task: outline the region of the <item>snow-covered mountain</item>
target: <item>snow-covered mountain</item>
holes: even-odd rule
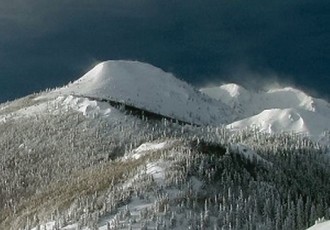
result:
[[[35,94],[0,105],[0,229],[19,230],[60,230],[169,229],[246,229],[267,230],[292,229],[303,230],[312,225],[321,217],[330,218],[330,168],[328,143],[330,135],[324,136],[322,145],[303,136],[290,134],[295,131],[317,136],[329,126],[329,104],[323,100],[313,98],[296,89],[288,88],[259,92],[249,91],[237,85],[229,84],[199,91],[170,74],[148,64],[134,61],[108,61],[99,64],[80,79],[63,87]],[[258,125],[263,132],[246,129]]]
[[[258,129],[262,132],[275,133],[290,132],[310,136],[317,140],[321,138],[325,140],[324,133],[330,129],[330,106],[327,101],[311,97],[300,90],[290,87],[261,91],[248,90],[236,84],[226,84],[218,87],[204,88],[199,91],[182,81],[154,66],[136,61],[107,61],[99,64],[79,79],[63,87],[40,95],[34,99],[34,106],[22,110],[15,115],[38,111],[43,108],[47,108],[47,104],[52,103],[62,106],[74,107],[85,114],[107,114],[106,109],[108,103],[101,103],[112,101],[166,117],[197,125],[225,125],[232,130],[240,130],[246,128]],[[2,116],[0,108],[0,121],[11,115],[6,114]]]
[[[232,123],[227,125],[228,128],[238,130],[245,128],[257,128],[264,132],[274,133],[289,132],[303,134],[319,138],[325,131],[330,130],[330,104],[324,100],[311,97],[300,90],[289,87],[274,89],[266,91],[258,91],[248,90],[236,84],[226,84],[219,87],[205,88],[201,89],[201,91],[213,98],[223,102],[236,111],[239,115],[240,119]]]
[[[195,124],[203,124],[216,125],[230,121],[233,121],[234,116],[230,107],[201,93],[186,83],[176,78],[172,74],[164,72],[160,69],[148,64],[135,61],[108,61],[98,64],[81,78],[65,87],[52,93],[66,95],[70,94],[76,96],[89,97],[99,99],[105,99],[119,102],[169,117]]]

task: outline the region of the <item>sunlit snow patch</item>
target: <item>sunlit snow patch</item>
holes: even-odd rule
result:
[[[168,141],[164,141],[166,142],[156,143],[145,143],[141,145],[137,148],[135,149],[124,158],[126,159],[130,158],[137,159],[138,159],[143,156],[147,153],[151,151],[155,151],[163,149],[170,144],[169,143]]]

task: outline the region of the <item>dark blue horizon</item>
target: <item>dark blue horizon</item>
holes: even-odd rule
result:
[[[316,1],[306,0],[281,0],[273,2],[265,2],[260,0],[244,1],[208,0],[178,1],[130,0],[126,1],[112,0],[87,1],[81,0],[46,2],[39,0],[14,1],[4,0],[0,6],[0,102],[15,99],[45,89],[63,85],[80,77],[99,61],[122,59],[137,60],[149,63],[173,73],[179,78],[197,86],[227,82],[235,82],[247,87],[260,87],[275,82],[291,85],[305,90],[313,95],[329,100],[330,96],[330,10],[330,2],[325,0]]]

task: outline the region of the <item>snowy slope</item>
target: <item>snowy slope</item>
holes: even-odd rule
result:
[[[330,129],[330,107],[329,103],[321,99],[316,99],[297,89],[289,87],[256,92],[248,90],[236,84],[227,84],[219,87],[207,88],[201,89],[201,91],[213,98],[223,102],[229,106],[237,112],[241,119],[227,125],[228,128],[236,130],[243,129],[249,127],[259,128],[261,131],[270,133],[289,132],[300,133],[318,137],[325,131]]]
[[[326,221],[321,223],[316,224],[306,230],[329,230],[330,228],[330,221]]]
[[[197,124],[218,124],[232,121],[232,113],[230,107],[201,93],[186,83],[177,79],[171,73],[166,73],[160,69],[148,64],[135,61],[107,61],[99,64],[81,78],[65,87],[55,91],[51,94],[68,94],[80,96],[85,96],[102,99],[106,99],[121,102],[149,111],[173,118]]]
[[[221,87],[202,88],[200,91],[211,97],[215,99],[223,102],[228,105],[239,113],[241,114],[243,113],[247,114],[244,116],[251,116],[250,107],[244,106],[248,103],[255,100],[253,97],[252,93],[248,91],[244,88],[236,84],[226,84],[224,85],[219,86]],[[251,111],[253,110],[251,107]]]
[[[310,111],[294,109],[289,108],[287,109],[271,109],[262,111],[261,113],[251,117],[232,123],[226,126],[231,129],[238,130],[247,127],[254,127],[260,129],[261,132],[276,133],[285,132],[289,133],[291,132],[303,134],[307,134],[313,136],[318,136],[322,134],[325,130],[330,130],[330,119],[319,114]]]
[[[15,101],[5,107],[0,108],[0,124],[8,121],[12,119],[17,120],[27,118],[33,118],[38,117],[43,114],[48,113],[54,115],[59,115],[67,113],[72,110],[80,113],[85,117],[97,119],[97,118],[102,117],[110,119],[115,119],[124,115],[117,110],[106,102],[101,102],[94,100],[86,98],[77,97],[70,95],[61,95],[54,98],[49,98],[46,100],[41,100],[32,96]]]
[[[157,210],[162,216],[166,214],[167,210],[160,210],[164,204],[168,205],[174,201],[182,199],[182,197],[189,189],[184,187],[180,189],[168,185],[173,178],[169,178],[169,172],[177,171],[173,168],[173,160],[174,156],[178,157],[178,153],[174,148],[178,141],[166,141],[159,143],[145,143],[128,153],[122,160],[124,162],[128,160],[138,159],[143,156],[150,156],[158,152],[162,152],[165,159],[150,159],[146,165],[142,167],[134,174],[121,184],[117,186],[117,190],[123,193],[134,189],[141,191],[147,187],[151,188],[145,193],[131,195],[125,204],[118,207],[112,212],[107,213],[98,219],[97,224],[97,229],[101,230],[116,229],[144,229],[142,226],[148,226],[145,229],[156,229],[157,223],[159,226],[158,220],[153,220],[145,221],[141,220],[144,213],[148,213],[152,210]],[[187,182],[193,188],[196,193],[200,191],[203,183],[195,177],[191,177]],[[31,230],[51,230],[55,228],[56,221],[50,221],[45,223],[40,223],[40,226],[32,228]],[[80,229],[78,223],[72,222],[59,228],[62,230],[71,230]],[[184,215],[178,213],[176,218],[181,219],[185,227],[187,226],[186,219]],[[182,162],[185,158],[182,156],[174,161],[175,162]],[[182,229],[182,225],[177,227],[171,227],[171,229]],[[92,228],[84,226],[83,230],[91,230]],[[166,225],[170,225],[169,220],[164,220]],[[172,162],[167,160],[172,158]],[[167,150],[166,154],[163,150]]]

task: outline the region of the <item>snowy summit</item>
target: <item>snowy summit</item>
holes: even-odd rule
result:
[[[62,94],[68,94],[117,101],[166,116],[197,124],[216,124],[223,123],[230,120],[229,116],[231,109],[226,105],[219,101],[214,100],[202,94],[186,83],[176,78],[171,74],[149,64],[143,63],[136,61],[107,61],[99,64],[79,79],[66,87],[59,90]]]

